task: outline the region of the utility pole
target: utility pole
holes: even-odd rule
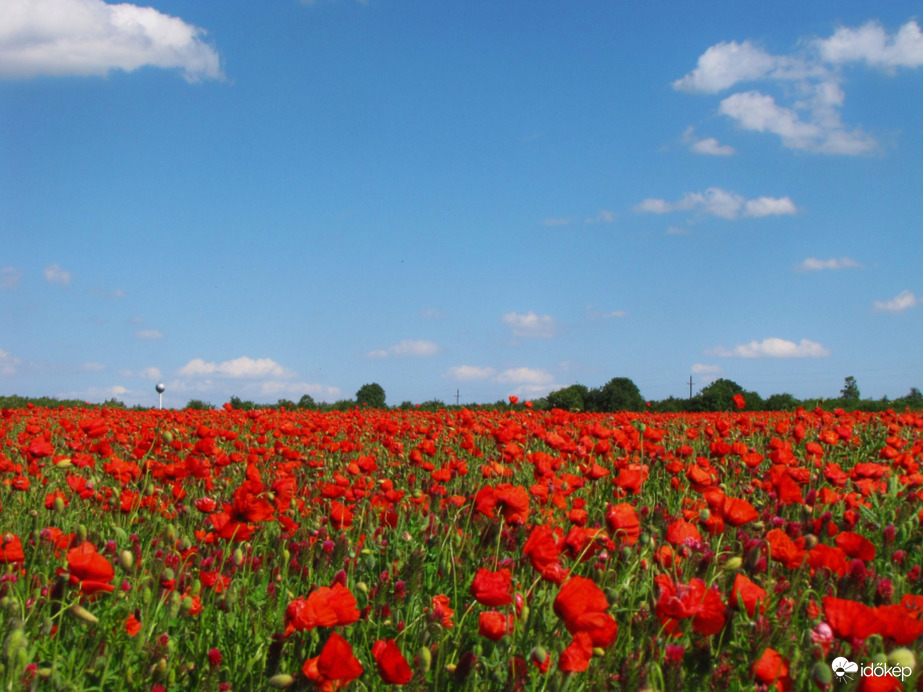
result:
[[[459,391],[457,388],[456,395],[456,406],[460,405],[459,404]]]
[[[689,398],[691,399],[693,395],[692,393],[693,383],[692,377],[690,374],[689,383]]]

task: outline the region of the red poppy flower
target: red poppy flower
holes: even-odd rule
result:
[[[142,623],[137,619],[133,613],[128,616],[125,622],[125,630],[129,637],[137,636],[142,628]]]
[[[7,533],[0,536],[0,564],[23,562],[25,558],[20,538],[16,535],[11,533]]]
[[[356,599],[347,588],[339,583],[335,583],[331,588],[321,587],[312,592],[306,599],[298,598],[287,606],[285,614],[287,635],[294,631],[311,630],[318,626],[331,627],[352,624],[359,619],[360,613],[356,605]]]
[[[314,683],[315,689],[324,690],[324,692],[336,690],[363,674],[363,667],[359,661],[354,655],[351,645],[339,634],[332,632],[318,657],[307,660],[303,666],[302,671],[308,679]]]
[[[731,591],[731,596],[730,600],[732,604],[742,603],[746,611],[751,618],[755,615],[757,608],[761,614],[764,609],[764,604],[767,594],[765,590],[753,582],[743,574],[738,573],[735,578]]]
[[[724,497],[721,508],[721,514],[727,524],[737,527],[759,518],[759,514],[752,504],[744,499]]]
[[[692,618],[692,630],[701,634],[710,635],[720,632],[725,623],[726,608],[719,594],[712,589],[707,588],[704,582],[698,578],[693,578],[688,584],[674,583],[668,575],[659,575],[654,579],[659,589],[659,597],[655,609],[655,613],[667,630],[672,632],[678,620]]]
[[[102,590],[111,592],[115,587],[108,583],[114,576],[114,567],[104,556],[99,555],[94,545],[89,542],[85,542],[67,552],[68,571],[71,583],[75,585],[79,584],[82,592],[87,595]]]
[[[480,604],[492,607],[506,605],[512,602],[512,576],[510,570],[503,568],[496,572],[492,572],[484,568],[480,568],[476,574],[470,587],[470,593]]]
[[[790,676],[788,660],[773,649],[766,648],[760,658],[753,666],[753,674],[756,681],[773,687],[781,692],[788,692],[792,686],[792,681]]]
[[[409,665],[394,639],[376,641],[372,647],[372,655],[376,662],[376,666],[383,682],[387,684],[404,685],[411,681],[413,674]]]
[[[840,576],[844,575],[848,570],[848,566],[845,553],[840,548],[830,546],[823,544],[818,544],[807,553],[807,562],[810,567],[814,569],[824,568]]]
[[[841,531],[835,538],[836,545],[847,555],[851,558],[858,559],[868,562],[875,559],[876,553],[876,547],[871,541],[859,534],[849,531]]]
[[[450,600],[448,596],[444,595],[437,595],[432,597],[432,610],[433,618],[441,624],[445,629],[451,629],[453,626],[452,618],[454,611],[450,606]]]
[[[558,664],[560,670],[565,673],[580,672],[585,671],[588,667],[593,655],[593,644],[589,635],[584,632],[579,632],[574,635],[571,643],[561,653]]]
[[[674,546],[681,546],[686,544],[687,540],[697,543],[702,543],[702,538],[700,533],[695,525],[681,519],[677,519],[667,527],[665,539]]]
[[[544,580],[558,584],[562,583],[569,572],[559,563],[559,557],[561,550],[559,543],[555,539],[552,529],[544,525],[536,525],[532,530],[523,548],[523,553],[529,560],[533,568],[540,573]]]
[[[593,646],[604,648],[612,644],[617,634],[617,623],[608,612],[609,604],[603,591],[590,579],[579,576],[572,576],[563,586],[556,597],[553,606],[554,612],[564,623],[571,635],[582,631],[589,635]]]
[[[779,562],[788,569],[795,569],[801,565],[804,560],[805,554],[805,550],[797,545],[785,532],[780,529],[772,529],[766,535],[766,540],[769,546],[770,554],[773,561]]]
[[[514,625],[512,614],[504,614],[497,611],[488,611],[479,613],[479,623],[478,628],[479,634],[493,641],[498,641],[508,634],[512,634]]]
[[[735,407],[739,410],[744,408],[746,404],[745,399],[742,394],[739,393],[734,395],[733,400]]]
[[[879,632],[881,624],[874,609],[864,604],[855,601],[826,596],[822,599],[824,615],[834,634],[838,638],[845,641],[863,641],[872,634]]]
[[[641,530],[639,518],[633,506],[627,503],[620,503],[610,508],[606,513],[605,518],[607,529],[614,540],[619,540],[625,545],[633,545],[638,542]]]

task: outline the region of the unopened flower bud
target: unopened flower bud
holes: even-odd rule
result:
[[[268,686],[273,689],[285,689],[291,686],[294,682],[294,677],[288,674],[276,674],[267,681]]]

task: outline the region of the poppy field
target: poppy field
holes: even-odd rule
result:
[[[923,413],[913,412],[856,413],[796,410],[790,413],[626,414],[538,411],[512,400],[508,409],[297,411],[273,410],[148,410],[34,407],[2,410],[0,429],[0,690],[380,690],[400,686],[413,690],[922,690],[923,630]]]

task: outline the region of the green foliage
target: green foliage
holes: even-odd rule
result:
[[[719,378],[702,389],[691,402],[694,411],[725,411],[734,408],[733,397],[738,394],[743,394],[744,390],[740,385],[730,379]]]
[[[786,412],[793,411],[801,404],[794,396],[788,393],[783,393],[772,395],[765,400],[764,409],[768,411],[784,411]]]
[[[549,393],[546,398],[548,408],[556,408],[568,411],[581,411],[586,410],[589,391],[586,386],[579,384],[575,384],[568,387]]]
[[[366,406],[370,408],[381,409],[386,408],[386,398],[385,391],[382,386],[376,383],[365,384],[356,392],[356,401],[359,406]]]
[[[316,409],[317,405],[315,401],[312,396],[306,393],[299,400],[297,404],[297,408],[304,409]]]
[[[861,398],[859,388],[855,378],[852,376],[845,377],[843,388],[840,393],[842,399],[849,401],[857,401]]]
[[[617,377],[612,379],[601,388],[591,390],[585,398],[586,409],[599,412],[608,412],[625,411],[636,412],[645,410],[645,402],[637,386],[630,378],[622,377]]]
[[[185,408],[188,410],[208,410],[214,407],[208,402],[202,400],[196,399],[191,399],[187,404]]]

